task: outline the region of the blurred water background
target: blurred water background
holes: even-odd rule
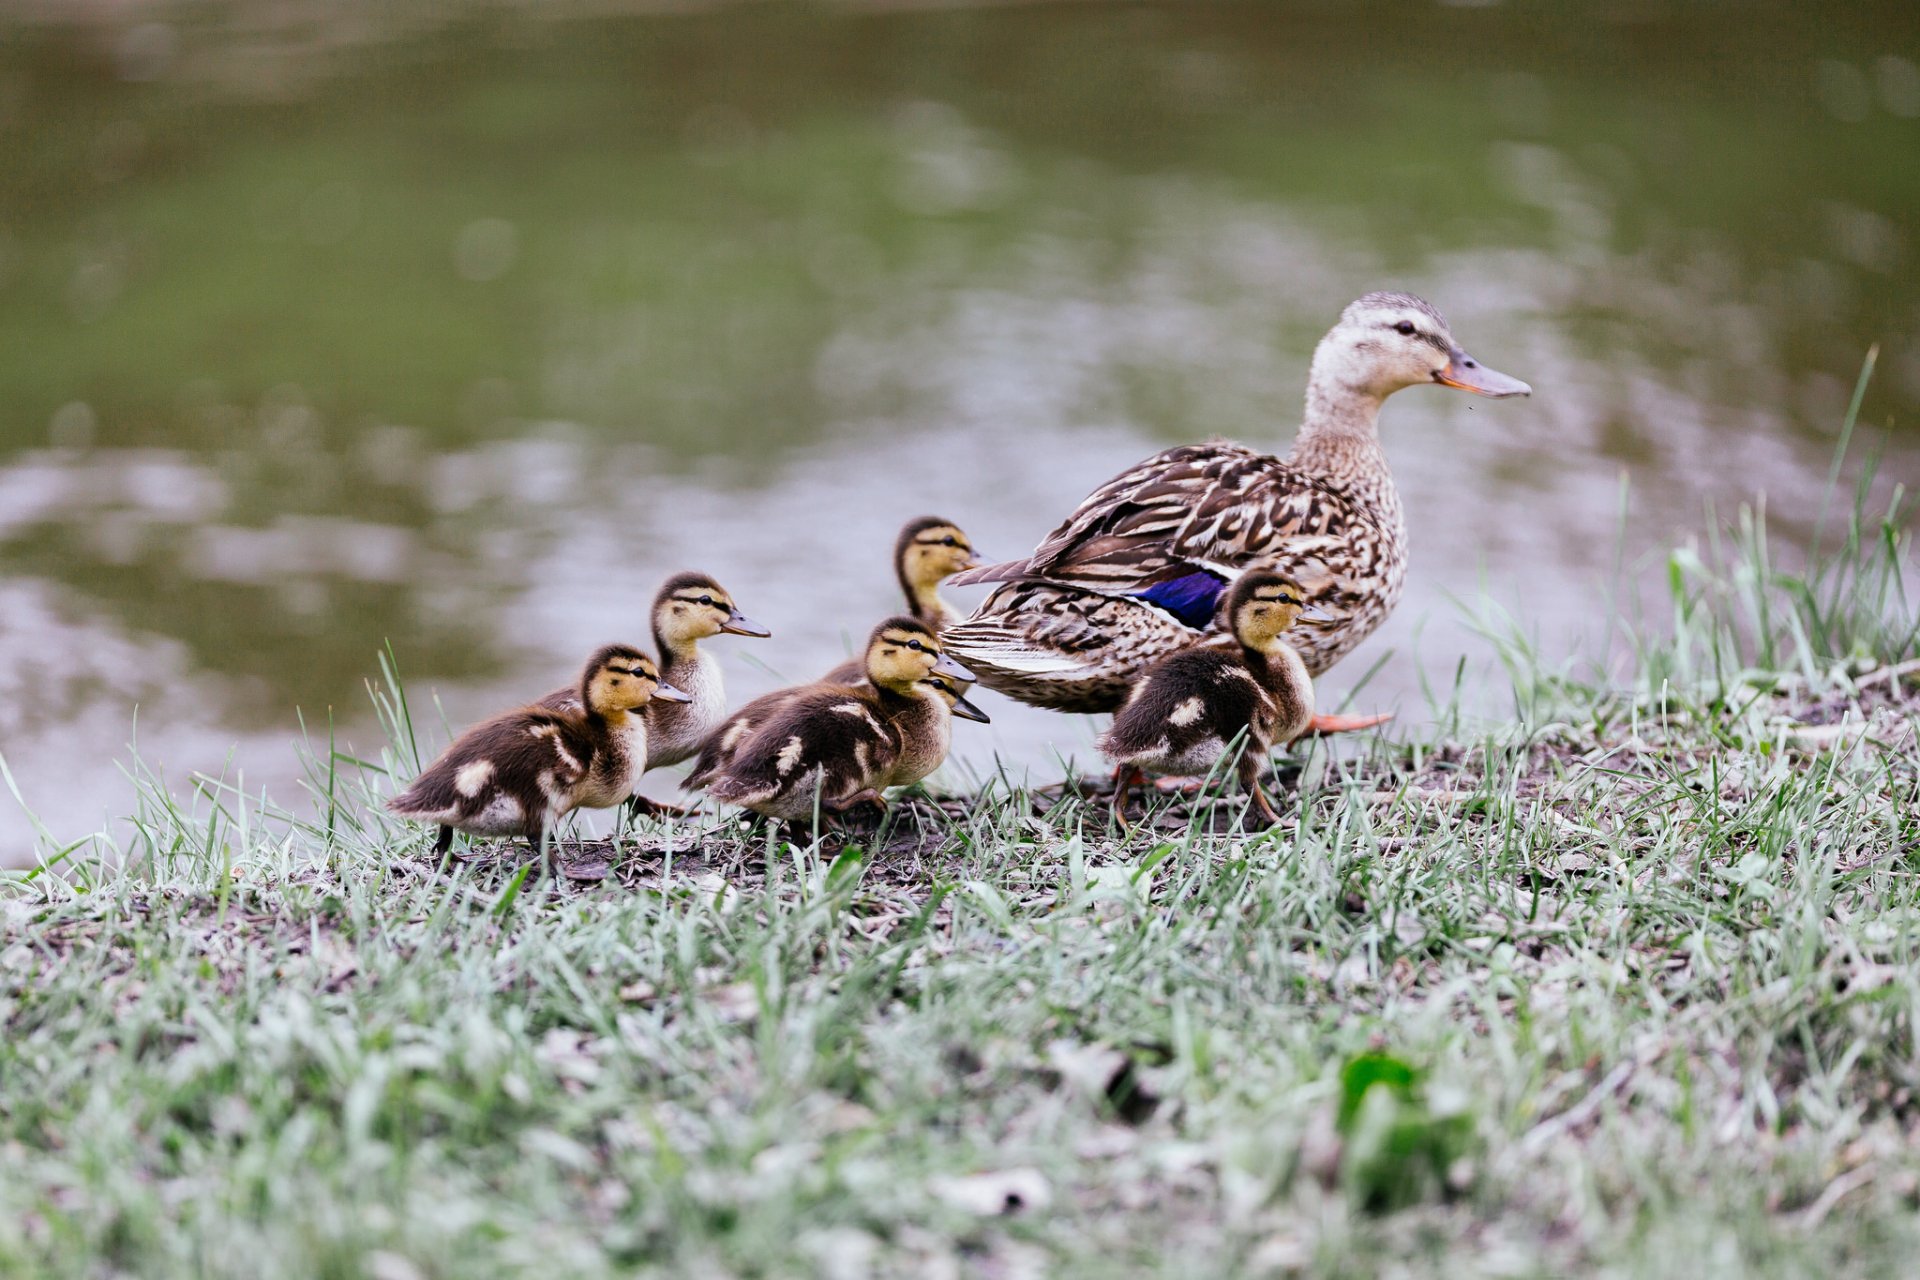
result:
[[[720,640],[737,696],[817,672],[897,601],[886,556],[897,524],[926,510],[955,518],[992,557],[1019,555],[1097,482],[1156,447],[1221,434],[1283,449],[1296,425],[1310,347],[1354,294],[1397,285],[1435,300],[1475,355],[1536,385],[1534,400],[1491,404],[1418,388],[1392,400],[1382,423],[1413,528],[1413,582],[1394,621],[1322,683],[1333,703],[1378,662],[1355,706],[1419,718],[1462,677],[1468,704],[1497,715],[1504,688],[1463,614],[1494,601],[1560,653],[1603,626],[1616,580],[1659,576],[1658,548],[1763,493],[1777,536],[1803,542],[1814,522],[1849,388],[1870,343],[1883,347],[1859,436],[1888,482],[1920,478],[1920,269],[1920,24],[1914,4],[1667,4],[734,4],[72,1],[8,6],[0,17],[0,748],[27,801],[60,839],[127,809],[129,741],[184,791],[201,771],[295,802],[297,720],[373,748],[366,680],[389,641],[425,719],[465,720],[556,685],[602,640],[645,636],[645,604],[662,575],[691,566],[717,574],[776,640]],[[959,727],[963,772],[1004,760],[1056,772],[1055,751],[1088,757],[1093,725],[986,698],[996,725]],[[29,820],[0,797],[0,859],[29,855]]]

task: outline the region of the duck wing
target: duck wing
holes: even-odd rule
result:
[[[1095,490],[1063,524],[1045,539],[1027,563],[1027,573],[1092,589],[1133,594],[1171,586],[1165,607],[1179,615],[1187,597],[1197,593],[1192,577],[1207,573],[1225,582],[1250,563],[1273,559],[1293,542],[1304,540],[1310,553],[1322,539],[1346,528],[1360,515],[1347,493],[1279,458],[1222,441],[1169,449],[1136,465]]]

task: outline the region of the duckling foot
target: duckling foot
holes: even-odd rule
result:
[[[562,860],[558,862],[558,868],[562,876],[571,881],[586,883],[598,882],[607,879],[611,872],[611,865],[606,858],[593,854],[586,854],[572,860]]]
[[[1315,715],[1301,736],[1325,736],[1338,733],[1361,731],[1393,720],[1393,712],[1369,716]]]
[[[1114,820],[1122,832],[1129,832],[1131,828],[1124,811],[1133,790],[1146,781],[1146,774],[1139,767],[1122,764],[1116,768],[1113,778],[1111,802],[1111,812]]]
[[[692,816],[696,811],[693,807],[676,805],[656,800],[637,794],[629,798],[627,805],[629,814],[635,818],[646,816],[678,818]]]
[[[1250,791],[1254,805],[1271,827],[1280,825],[1282,818],[1261,786],[1256,782],[1250,784]]]
[[[883,795],[871,788],[867,788],[849,797],[841,803],[828,807],[828,811],[837,816],[844,816],[861,807],[871,807],[877,818],[884,818],[889,810],[888,802]]]

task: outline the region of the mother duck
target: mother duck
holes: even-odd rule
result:
[[[1283,458],[1224,441],[1172,448],[1146,459],[1097,488],[1029,557],[963,572],[952,583],[1001,583],[970,619],[943,632],[943,643],[988,686],[1033,705],[1088,714],[1116,710],[1145,666],[1218,630],[1217,604],[1229,585],[1248,568],[1269,569],[1302,586],[1326,619],[1288,634],[1315,677],[1357,646],[1385,620],[1401,594],[1406,568],[1406,533],[1400,501],[1378,438],[1377,418],[1384,399],[1407,386],[1436,384],[1496,398],[1531,394],[1529,384],[1483,366],[1461,349],[1438,310],[1412,294],[1374,291],[1352,302],[1314,351],[1304,419],[1291,451]],[[1315,716],[1312,731],[1360,727],[1374,720]]]

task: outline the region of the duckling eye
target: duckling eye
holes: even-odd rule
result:
[[[1394,325],[1395,330],[1402,335],[1413,335],[1416,331],[1416,326],[1410,321],[1402,320]]]
[[[957,547],[959,544],[958,539],[950,535],[945,537],[941,541],[942,545],[950,547]]]
[[[696,603],[705,606],[711,606],[715,603],[713,599],[710,595],[703,595],[697,598]]]

